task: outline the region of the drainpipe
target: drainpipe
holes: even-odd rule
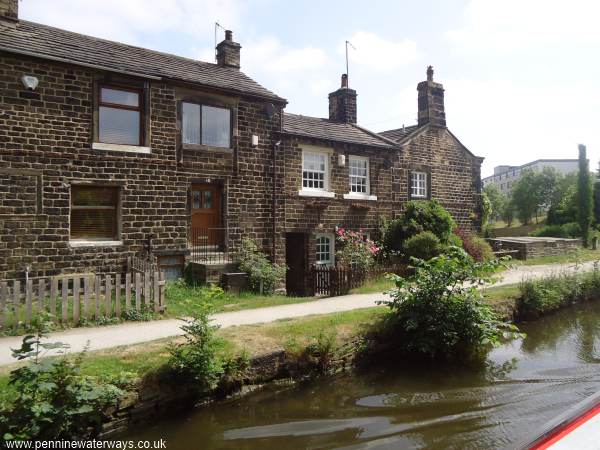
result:
[[[272,262],[275,263],[276,261],[276,247],[277,239],[276,241],[277,231],[277,201],[276,203],[277,189],[276,182],[277,152],[280,146],[281,142],[280,140],[273,145],[272,154],[272,175],[273,179],[272,184],[272,203],[273,225],[272,252]]]

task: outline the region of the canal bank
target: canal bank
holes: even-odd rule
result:
[[[492,350],[484,363],[477,367],[466,367],[407,364],[403,361],[389,361],[386,365],[332,377],[325,377],[291,386],[271,385],[249,396],[215,404],[208,408],[201,408],[127,433],[129,439],[166,439],[170,449],[188,449],[193,442],[202,443],[202,449],[271,450],[286,448],[343,449],[440,448],[482,449],[509,448],[527,434],[579,401],[600,389],[600,354],[596,346],[600,338],[600,301],[579,304],[521,326],[527,336]]]

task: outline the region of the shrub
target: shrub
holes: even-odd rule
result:
[[[581,229],[579,224],[575,222],[571,222],[560,225],[547,225],[529,234],[532,236],[541,237],[548,237],[571,238],[577,238],[581,236]]]
[[[287,267],[272,263],[269,260],[263,252],[261,252],[256,242],[248,238],[244,238],[242,242],[242,250],[240,256],[240,270],[247,273],[249,277],[249,285],[252,290],[261,294],[272,294],[279,285],[282,284],[286,273]]]
[[[452,247],[445,253],[428,261],[412,258],[416,273],[407,278],[391,276],[397,287],[389,293],[393,300],[386,302],[392,313],[392,326],[397,333],[396,338],[398,347],[401,351],[436,358],[464,357],[480,354],[491,346],[498,345],[502,337],[513,337],[517,335],[515,327],[499,318],[489,305],[484,303],[481,291],[477,289],[478,285],[489,280],[489,274],[501,264],[498,260],[480,263],[474,261],[463,249]]]
[[[404,255],[409,259],[412,257],[427,260],[439,255],[441,248],[440,240],[430,231],[424,231],[410,238],[405,242],[404,249]]]
[[[29,360],[28,364],[11,371],[9,383],[15,390],[0,407],[0,429],[3,440],[50,440],[83,438],[98,434],[103,420],[105,408],[115,403],[117,398],[124,393],[113,384],[80,374],[80,368],[86,352],[73,359],[67,358],[66,353],[67,346],[59,342],[52,343],[42,342],[44,328],[39,324],[36,335],[24,336],[21,348],[13,350],[13,356],[18,360]],[[63,355],[57,358],[39,360],[42,352],[51,349],[62,351]]]
[[[224,370],[222,359],[218,357],[218,351],[223,347],[223,342],[215,336],[215,332],[218,327],[210,325],[208,313],[210,306],[204,305],[195,312],[192,318],[184,319],[185,323],[181,328],[185,333],[185,342],[170,347],[170,365],[177,373],[194,380],[199,388],[203,391],[209,390],[214,388]]]
[[[597,262],[592,271],[581,274],[573,273],[564,273],[537,280],[528,280],[524,281],[520,284],[519,313],[525,316],[537,316],[548,313],[575,302],[583,301],[592,298],[597,298],[600,294],[600,272]]]
[[[380,249],[374,242],[364,237],[364,233],[360,230],[357,232],[343,228],[339,228],[336,233],[336,239],[340,244],[341,249],[336,252],[337,260],[341,265],[355,267],[361,269],[369,269],[374,263],[374,259]]]
[[[447,244],[456,225],[451,216],[437,200],[430,200],[428,201],[411,201],[407,202],[405,211],[401,217],[389,222],[384,237],[384,245],[388,251],[402,251],[403,245],[406,240],[415,235],[424,231],[430,231],[440,240],[442,244]]]
[[[484,239],[471,233],[470,233],[463,229],[458,228],[454,230],[455,235],[461,240],[463,249],[474,259],[479,262],[492,260],[495,257],[492,249],[488,242]]]

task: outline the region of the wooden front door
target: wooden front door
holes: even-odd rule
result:
[[[286,289],[287,295],[294,296],[306,296],[306,282],[307,248],[308,236],[303,233],[286,233],[286,264],[288,267],[286,274]]]
[[[222,227],[221,215],[222,203],[222,190],[220,186],[212,184],[193,184],[191,192],[192,236],[192,240],[195,245],[201,245],[222,246],[224,241],[224,231]]]

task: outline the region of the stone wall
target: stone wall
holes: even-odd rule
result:
[[[186,253],[188,228],[190,223],[189,190],[192,182],[219,181],[225,188],[224,222],[244,229],[267,248],[272,246],[272,137],[279,128],[279,113],[270,119],[265,112],[264,103],[250,98],[233,97],[228,100],[235,103],[234,136],[233,151],[221,152],[209,148],[183,149],[178,142],[177,99],[185,96],[189,89],[162,82],[145,82],[149,98],[149,154],[99,150],[92,150],[94,89],[99,81],[107,80],[145,85],[143,80],[130,79],[67,65],[0,53],[0,229],[0,279],[23,278],[26,264],[30,266],[32,277],[66,273],[123,271],[126,257],[141,250],[150,232],[156,236],[153,243],[157,252]],[[120,188],[120,245],[75,247],[69,242],[70,187],[78,183],[112,185]],[[33,92],[25,90],[20,81],[23,72],[39,78],[39,87]],[[257,149],[250,146],[253,133],[260,137]],[[195,91],[200,96],[214,96],[214,92]]]

